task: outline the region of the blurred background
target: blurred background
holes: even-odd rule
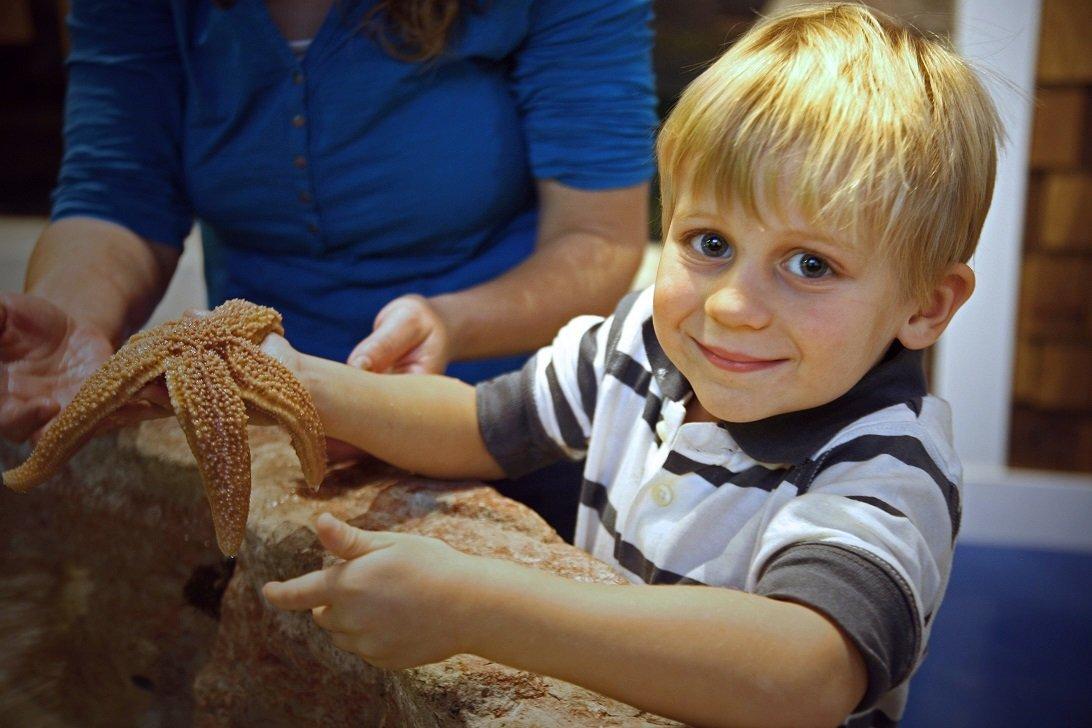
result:
[[[1091,0],[880,0],[870,3],[931,33],[948,36],[981,69],[1001,111],[1010,139],[1002,157],[994,203],[974,262],[980,286],[931,357],[930,374],[934,390],[952,402],[956,417],[956,442],[966,465],[963,527],[948,596],[935,624],[929,657],[914,681],[905,726],[1092,725],[1092,698],[1087,683],[1092,671],[1092,358],[1092,20]],[[0,292],[21,290],[27,258],[47,217],[60,159],[66,46],[64,0],[0,0]],[[657,0],[655,67],[661,116],[669,110],[683,87],[762,13],[790,3],[737,0]],[[199,240],[192,234],[176,278],[152,322],[176,315],[190,305],[204,305]],[[651,278],[658,252],[659,220],[654,198],[649,251],[638,284]]]

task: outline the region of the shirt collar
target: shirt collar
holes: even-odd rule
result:
[[[855,420],[895,404],[908,403],[918,412],[921,398],[927,393],[923,350],[909,350],[895,340],[878,364],[871,369],[846,393],[832,401],[814,408],[786,413],[747,423],[720,422],[720,426],[725,428],[743,451],[758,462],[790,464],[802,462],[812,455],[840,430]],[[645,343],[653,373],[665,397],[677,401],[683,399],[691,390],[688,382],[666,356],[655,337],[650,320],[644,333]]]

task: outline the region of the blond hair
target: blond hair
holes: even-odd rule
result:
[[[967,262],[974,251],[992,195],[1001,125],[988,93],[965,62],[941,40],[926,37],[888,17],[860,5],[843,3],[794,9],[760,21],[687,88],[662,128],[657,147],[665,228],[671,218],[680,182],[717,194],[721,200],[737,199],[751,215],[759,214],[756,199],[773,200],[777,214],[786,195],[816,223],[840,233],[875,240],[901,276],[902,294],[926,301],[939,273],[954,261]]]

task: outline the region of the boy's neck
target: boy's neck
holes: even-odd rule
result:
[[[707,411],[700,403],[695,395],[691,394],[690,399],[686,406],[686,415],[683,421],[684,423],[701,422],[719,422],[719,419]]]

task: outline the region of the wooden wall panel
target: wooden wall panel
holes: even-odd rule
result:
[[[1010,463],[1015,466],[1092,472],[1092,44],[1092,0],[1043,0],[1035,115],[1032,135],[1021,288],[1014,373],[1010,449]]]
[[[1092,83],[1092,55],[1088,50],[1089,41],[1092,36],[1092,3],[1087,0],[1043,0],[1041,18],[1039,61],[1037,75],[1041,84],[1083,84]]]
[[[1025,257],[1022,273],[1021,292],[1022,300],[1019,313],[1019,330],[1024,338],[1036,340],[1079,340],[1084,338],[1092,328],[1092,258],[1078,255],[1054,255],[1032,252]]]
[[[1062,172],[1045,175],[1039,191],[1038,211],[1039,215],[1037,241],[1043,248],[1060,249],[1077,249],[1092,250],[1092,172]]]
[[[0,3],[0,46],[9,45],[27,45],[33,42],[34,36],[34,28],[29,6],[26,0],[5,0]]]
[[[1088,146],[1083,129],[1090,110],[1089,98],[1082,86],[1043,87],[1037,91],[1030,156],[1030,162],[1033,169],[1074,169],[1079,167],[1086,157]]]
[[[1074,470],[1092,472],[1092,416],[1079,414],[1059,417],[1056,413],[1019,405],[1014,410],[1012,434],[1013,450],[1020,456],[1014,464],[1024,467],[1048,470]]]
[[[1092,408],[1092,345],[1081,342],[1035,342],[1019,341],[1014,389],[1014,397],[1019,404],[1065,413],[1082,412]]]

